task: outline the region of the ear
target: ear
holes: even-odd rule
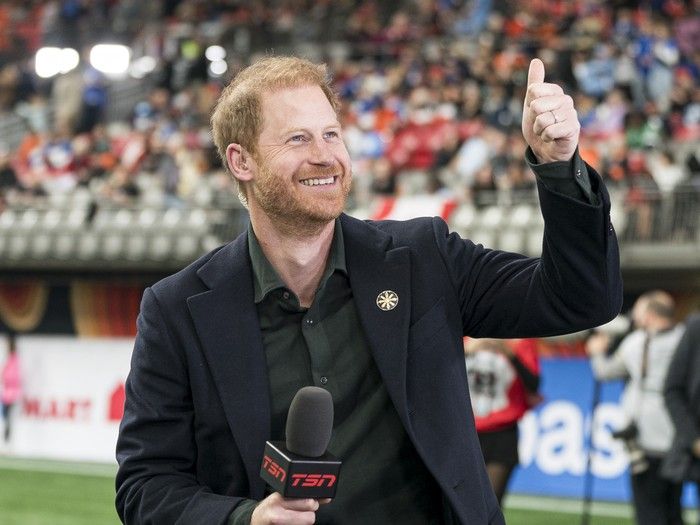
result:
[[[251,168],[254,163],[254,161],[249,153],[239,144],[232,143],[227,146],[226,153],[227,162],[229,169],[235,178],[240,182],[246,182],[251,180],[253,176]]]

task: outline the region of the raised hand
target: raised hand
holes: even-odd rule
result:
[[[533,59],[530,63],[527,82],[527,90],[524,102],[522,125],[522,131],[525,139],[535,155],[539,163],[570,160],[578,144],[580,127],[576,111],[571,97],[565,94],[559,85],[544,82],[545,72],[543,62],[538,59]]]

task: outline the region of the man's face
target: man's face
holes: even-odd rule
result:
[[[253,179],[248,185],[247,196],[251,206],[257,206],[274,222],[287,229],[301,233],[315,230],[338,217],[343,210],[351,183],[351,169],[349,155],[342,139],[340,125],[331,104],[318,86],[307,86],[262,93],[261,100],[263,123],[258,142],[258,151],[254,158]]]
[[[632,320],[635,326],[642,329],[646,327],[646,316],[648,301],[644,299],[638,299],[634,305],[632,311]]]

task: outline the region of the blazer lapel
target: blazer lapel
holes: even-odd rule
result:
[[[212,257],[197,273],[210,290],[188,298],[188,305],[217,389],[219,393],[227,420],[246,468],[252,497],[261,499],[264,494],[264,483],[258,475],[265,442],[270,435],[270,405],[266,362],[254,298],[252,274],[247,245],[247,235],[243,234]]]
[[[357,219],[342,214],[341,222],[346,250],[346,261],[350,283],[362,326],[375,360],[388,392],[406,429],[410,432],[406,395],[406,361],[411,305],[410,266],[410,255],[408,247],[392,248],[390,236]],[[394,307],[392,301],[386,302],[389,298],[399,298]]]

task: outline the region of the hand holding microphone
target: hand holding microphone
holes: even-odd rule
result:
[[[315,512],[321,503],[328,503],[335,495],[341,462],[326,451],[331,435],[333,423],[333,402],[329,392],[319,387],[304,387],[298,391],[291,403],[286,424],[286,442],[266,442],[260,476],[276,491],[258,504],[252,515],[251,525],[266,525],[270,523],[299,524],[311,524],[315,522]]]

